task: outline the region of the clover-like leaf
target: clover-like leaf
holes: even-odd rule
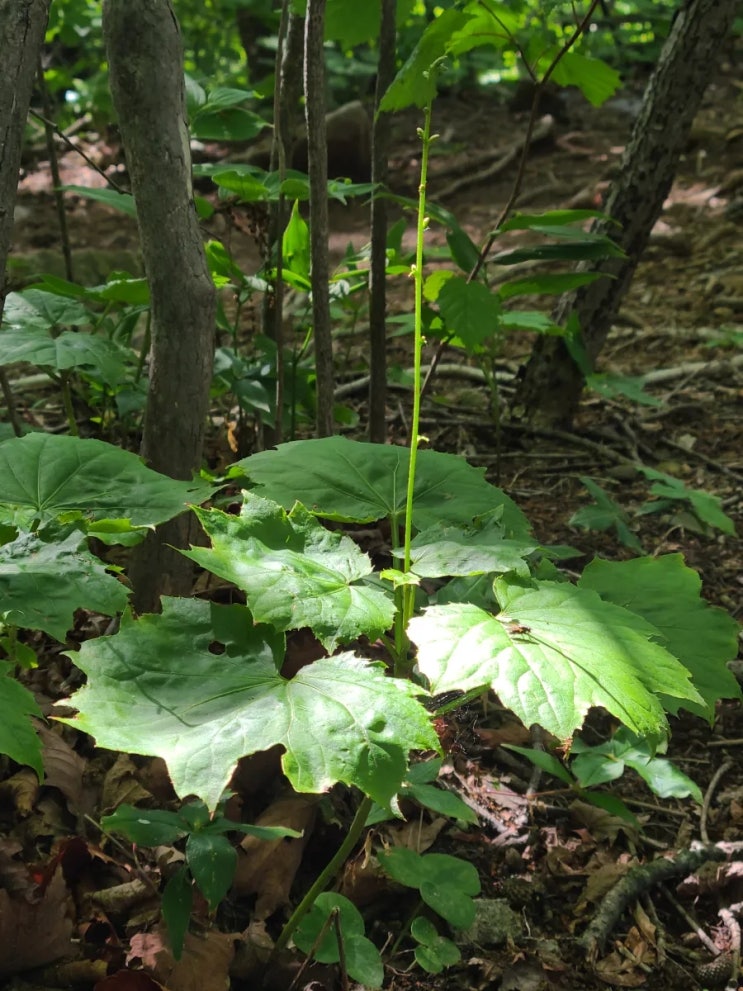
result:
[[[286,443],[273,450],[252,455],[236,465],[264,495],[290,509],[296,498],[300,478],[303,504],[315,515],[341,521],[367,522],[387,518],[399,524],[404,516],[409,462],[409,448],[359,442],[337,436]],[[529,535],[529,521],[506,494],[486,481],[483,469],[475,468],[458,456],[429,450],[418,451],[416,467],[413,516],[413,526],[419,531],[438,523],[469,524],[476,517],[501,509],[500,521],[508,537]]]
[[[4,623],[25,628],[40,629],[63,642],[73,623],[75,609],[84,608],[112,616],[126,607],[128,590],[115,578],[106,572],[104,564],[87,550],[83,534],[74,531],[62,540],[45,540],[38,534],[22,533],[14,540],[0,547],[0,617]]]
[[[409,622],[409,634],[418,647],[418,665],[436,693],[457,689],[465,691],[489,684],[507,707],[511,708],[526,725],[537,724],[564,740],[580,726],[590,706],[604,706],[637,734],[655,736],[666,732],[666,720],[658,694],[701,702],[686,668],[655,640],[662,638],[657,629],[632,612],[602,600],[598,595],[566,583],[538,582],[527,588],[505,578],[496,580],[496,594],[503,611],[498,617],[470,604],[434,606]]]
[[[36,433],[20,438],[13,438],[0,444],[0,522],[12,524],[22,529],[30,529],[32,524],[53,520],[65,514],[84,512],[88,520],[124,518],[136,525],[153,525],[169,519],[184,511],[190,503],[205,501],[212,493],[213,487],[201,481],[188,482],[171,479],[146,467],[138,456],[98,440]]]
[[[297,792],[323,792],[339,781],[355,785],[382,805],[389,805],[405,775],[410,750],[439,748],[427,711],[414,697],[420,690],[408,682],[387,677],[382,666],[349,653],[322,659],[302,669],[289,681],[276,670],[283,653],[283,637],[268,627],[255,624],[248,610],[241,606],[219,606],[195,600],[165,598],[162,615],[145,615],[137,621],[125,612],[119,634],[86,642],[72,658],[89,680],[72,698],[79,716],[62,720],[94,736],[101,747],[164,758],[178,795],[196,794],[213,811],[240,757],[280,744],[284,749],[283,769]]]
[[[472,897],[480,893],[480,883],[477,871],[470,862],[445,854],[420,854],[405,847],[394,847],[378,855],[381,866],[395,880],[404,885],[418,889],[424,902],[456,928],[465,929],[472,925],[475,915],[475,909]]]
[[[250,609],[258,621],[267,622],[281,630],[310,627],[329,652],[339,643],[348,643],[362,634],[374,640],[391,627],[394,617],[394,604],[385,591],[362,582],[373,570],[370,560],[349,537],[326,529],[298,502],[288,515],[281,505],[247,492],[240,516],[232,516],[217,510],[198,510],[197,514],[212,543],[212,548],[194,548],[185,554],[203,567],[245,590]]]

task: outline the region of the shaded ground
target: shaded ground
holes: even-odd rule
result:
[[[740,532],[743,515],[743,365],[741,361],[743,217],[743,100],[732,57],[707,94],[668,203],[601,360],[603,369],[627,375],[651,375],[647,389],[662,405],[646,406],[587,394],[572,434],[530,433],[503,425],[499,451],[489,393],[460,353],[446,353],[426,406],[423,426],[433,445],[485,466],[528,515],[543,543],[570,543],[582,553],[568,565],[577,572],[596,554],[619,559],[631,556],[612,533],[576,530],[569,519],[590,501],[580,476],[589,476],[622,506],[647,554],[681,552],[702,577],[705,597],[743,619],[740,538],[705,529],[685,503],[654,514],[633,516],[653,495],[632,464],[639,461],[718,497]],[[393,961],[387,986],[404,991],[411,988],[588,989],[610,986],[673,989],[725,986],[731,958],[715,972],[697,968],[735,949],[736,930],[719,911],[741,902],[741,863],[707,863],[665,885],[648,886],[610,928],[595,971],[575,939],[593,918],[605,893],[634,865],[688,848],[694,842],[738,841],[743,821],[743,775],[738,757],[743,741],[743,719],[738,703],[722,703],[713,727],[687,716],[675,722],[670,756],[707,794],[704,805],[656,798],[629,772],[612,787],[637,816],[641,831],[599,811],[500,745],[539,742],[491,701],[452,716],[439,726],[450,756],[443,782],[477,811],[481,826],[464,830],[412,808],[408,824],[379,828],[380,840],[461,855],[478,866],[484,899],[499,900],[506,928],[463,947],[463,963],[437,977],[406,971],[413,959],[406,948]],[[197,904],[198,932],[179,971],[164,954],[154,891],[171,855],[162,850],[159,862],[101,842],[92,820],[121,801],[170,802],[172,794],[160,763],[101,753],[78,735],[44,730],[48,775],[41,790],[26,771],[0,762],[0,886],[23,901],[37,881],[36,904],[0,901],[0,924],[17,939],[16,959],[38,960],[39,946],[75,949],[75,960],[8,980],[7,987],[148,988],[158,986],[143,975],[97,984],[124,964],[128,951],[172,990],[223,988],[234,949],[231,935],[247,927],[257,898],[276,911],[269,932],[336,845],[349,814],[340,795],[334,811],[276,791],[275,757],[252,759],[236,784],[247,820],[268,809],[277,822],[308,829],[303,860],[282,875],[275,856],[255,879],[242,874],[215,927]],[[564,121],[536,148],[527,168],[521,207],[534,211],[557,206],[597,206],[628,136],[638,99],[627,95],[598,112],[569,98]],[[480,95],[441,99],[435,127],[442,135],[429,186],[478,243],[492,227],[511,190],[513,171],[446,193],[481,150],[498,158],[523,132],[524,119]],[[68,216],[81,281],[100,281],[111,267],[135,267],[135,225],[90,202],[72,199]],[[57,254],[58,238],[43,162],[21,184],[15,252],[32,272]],[[368,914],[368,929],[381,946],[411,908],[358,855],[344,872],[343,888]],[[67,695],[78,674],[49,646],[44,670],[33,683],[45,701]],[[402,192],[413,193],[416,182],[415,120],[399,128],[394,180]],[[366,240],[365,216],[358,209],[334,212],[334,250]],[[407,394],[393,391],[389,406],[390,438],[402,440],[407,432]],[[506,340],[498,365],[512,375],[530,350],[527,336]],[[234,988],[251,987],[244,946],[231,970]],[[333,987],[335,975],[318,969],[302,977],[299,986]],[[68,182],[92,185],[92,174],[68,157]],[[246,270],[256,255],[247,238],[233,246]],[[395,307],[405,309],[410,288],[402,279],[392,293]],[[80,636],[102,633],[95,618],[81,617]],[[295,971],[277,970],[272,986],[285,991]],[[598,740],[611,728],[598,714],[588,726]],[[353,344],[348,353],[363,372],[362,344]],[[391,360],[407,364],[405,349],[392,348]],[[245,945],[261,944],[258,925]]]

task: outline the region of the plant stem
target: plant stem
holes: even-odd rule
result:
[[[425,212],[429,150],[432,142],[431,129],[432,99],[428,100],[424,112],[424,126],[419,130],[422,146],[421,171],[419,191],[415,264],[413,270],[415,289],[414,334],[413,405],[410,435],[410,453],[407,489],[404,534],[404,572],[410,571],[412,528],[416,461],[419,442],[419,430],[421,399],[421,359],[423,340],[422,332],[423,282],[423,257],[424,237],[428,222]],[[403,589],[403,623],[405,627],[413,613],[415,586],[405,585]]]
[[[416,905],[406,920],[388,954],[387,959],[391,961],[396,954],[401,943],[409,933],[413,921],[419,914],[423,904],[422,899],[419,899]]]
[[[266,965],[267,970],[275,958],[286,946],[302,918],[312,907],[319,894],[323,892],[345,862],[361,835],[373,804],[372,798],[365,796],[358,808],[345,839],[331,860],[301,901],[283,928],[276,942]]]

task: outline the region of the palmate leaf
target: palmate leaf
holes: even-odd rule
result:
[[[433,693],[489,685],[526,725],[538,724],[561,739],[567,739],[581,725],[589,707],[603,706],[639,735],[657,736],[665,732],[666,721],[659,693],[698,703],[702,700],[690,682],[689,671],[663,647],[650,638],[661,638],[657,630],[637,615],[601,599],[596,593],[564,583],[538,582],[527,588],[505,578],[495,581],[496,594],[503,612],[497,617],[471,604],[436,606],[410,621],[409,634],[418,647],[418,666],[430,682]]]
[[[3,311],[3,325],[6,330],[14,331],[19,330],[31,332],[41,330],[47,331],[51,328],[59,326],[71,326],[84,325],[90,322],[91,316],[88,310],[77,300],[60,296],[55,293],[32,287],[25,290],[8,294]]]
[[[411,105],[422,107],[436,95],[435,74],[431,72],[431,68],[448,50],[454,33],[464,28],[473,17],[470,13],[450,9],[444,11],[434,20],[430,22],[418,41],[415,48],[402,67],[381,100],[379,111],[384,112],[399,110]]]
[[[61,540],[44,541],[38,534],[21,533],[15,540],[0,547],[0,617],[4,623],[25,628],[41,630],[64,642],[68,630],[72,627],[75,609],[84,608],[112,616],[126,607],[128,596],[125,586],[107,572],[102,562],[87,550],[84,535],[78,531]]]
[[[0,365],[22,362],[59,371],[81,368],[96,368],[105,382],[113,386],[125,376],[128,364],[132,364],[133,352],[112,342],[85,332],[66,331],[53,338],[47,330],[8,330],[0,333]]]
[[[71,698],[79,716],[61,720],[94,736],[99,746],[164,758],[179,796],[195,795],[214,811],[240,757],[278,745],[284,747],[283,769],[296,791],[321,793],[338,781],[355,785],[380,804],[389,805],[405,775],[411,749],[438,749],[438,742],[425,709],[414,697],[419,690],[409,682],[387,677],[382,666],[348,653],[322,659],[304,668],[291,680],[283,679],[276,669],[283,654],[283,637],[267,627],[257,626],[245,606],[220,606],[196,600],[164,598],[162,615],[145,615],[137,621],[125,612],[118,635],[88,641],[72,657],[89,681]]]
[[[242,460],[232,470],[239,469],[259,488],[261,494],[274,499],[288,509],[294,504],[299,486],[303,502],[313,514],[329,519],[362,523],[389,517],[399,524],[404,516],[409,459],[409,449],[403,447],[357,442],[337,437],[291,442]],[[503,492],[486,481],[483,469],[474,468],[460,457],[429,450],[418,451],[416,471],[413,525],[419,531],[438,523],[469,524],[474,518],[502,507],[501,522],[508,537],[529,536],[529,522],[513,501]]]
[[[696,572],[685,565],[681,554],[672,554],[655,558],[644,557],[622,562],[595,560],[585,569],[579,582],[581,588],[592,589],[604,599],[622,606],[641,616],[658,630],[665,639],[665,645],[691,673],[693,683],[705,702],[702,706],[688,700],[682,702],[673,697],[664,701],[665,707],[674,714],[682,706],[709,719],[714,716],[714,704],[720,698],[741,698],[741,690],[735,677],[726,664],[737,655],[739,626],[734,619],[721,609],[712,606],[701,598],[701,580]]]
[[[486,573],[513,571],[527,577],[530,571],[525,558],[538,548],[538,542],[528,538],[507,539],[502,526],[492,517],[470,527],[437,526],[429,527],[414,538],[411,544],[411,571],[422,577],[441,577],[468,576]],[[404,555],[401,550],[394,553],[398,556]]]
[[[370,560],[348,536],[327,530],[298,502],[288,515],[280,505],[247,492],[240,517],[228,515],[218,510],[197,510],[197,515],[212,543],[212,548],[196,548],[184,553],[203,567],[243,589],[254,617],[260,622],[268,622],[281,631],[309,627],[329,651],[362,635],[374,640],[390,628],[394,618],[394,604],[384,591],[362,583],[374,571]]]
[[[43,775],[42,752],[41,743],[28,716],[42,716],[41,711],[30,691],[13,679],[11,675],[12,666],[9,662],[0,660],[0,754],[5,754],[18,763],[27,765],[34,769],[40,780]]]
[[[26,529],[37,523],[44,523],[83,509],[87,519],[129,519],[134,525],[150,526],[167,520],[186,510],[191,502],[204,502],[213,492],[212,486],[200,481],[188,482],[175,480],[148,469],[138,456],[98,440],[34,433],[21,438],[13,438],[0,444],[0,522]]]

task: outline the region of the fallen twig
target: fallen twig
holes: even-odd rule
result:
[[[710,843],[707,827],[707,823],[711,801],[720,779],[734,766],[734,761],[728,761],[719,766],[713,776],[709,784],[705,794],[702,806],[700,820],[700,834],[702,842],[706,844]]]
[[[661,858],[632,869],[605,896],[594,918],[578,942],[591,963],[595,962],[609,935],[627,906],[641,894],[664,881],[688,875],[708,861],[725,861],[729,854],[719,844],[683,850],[672,859]]]

